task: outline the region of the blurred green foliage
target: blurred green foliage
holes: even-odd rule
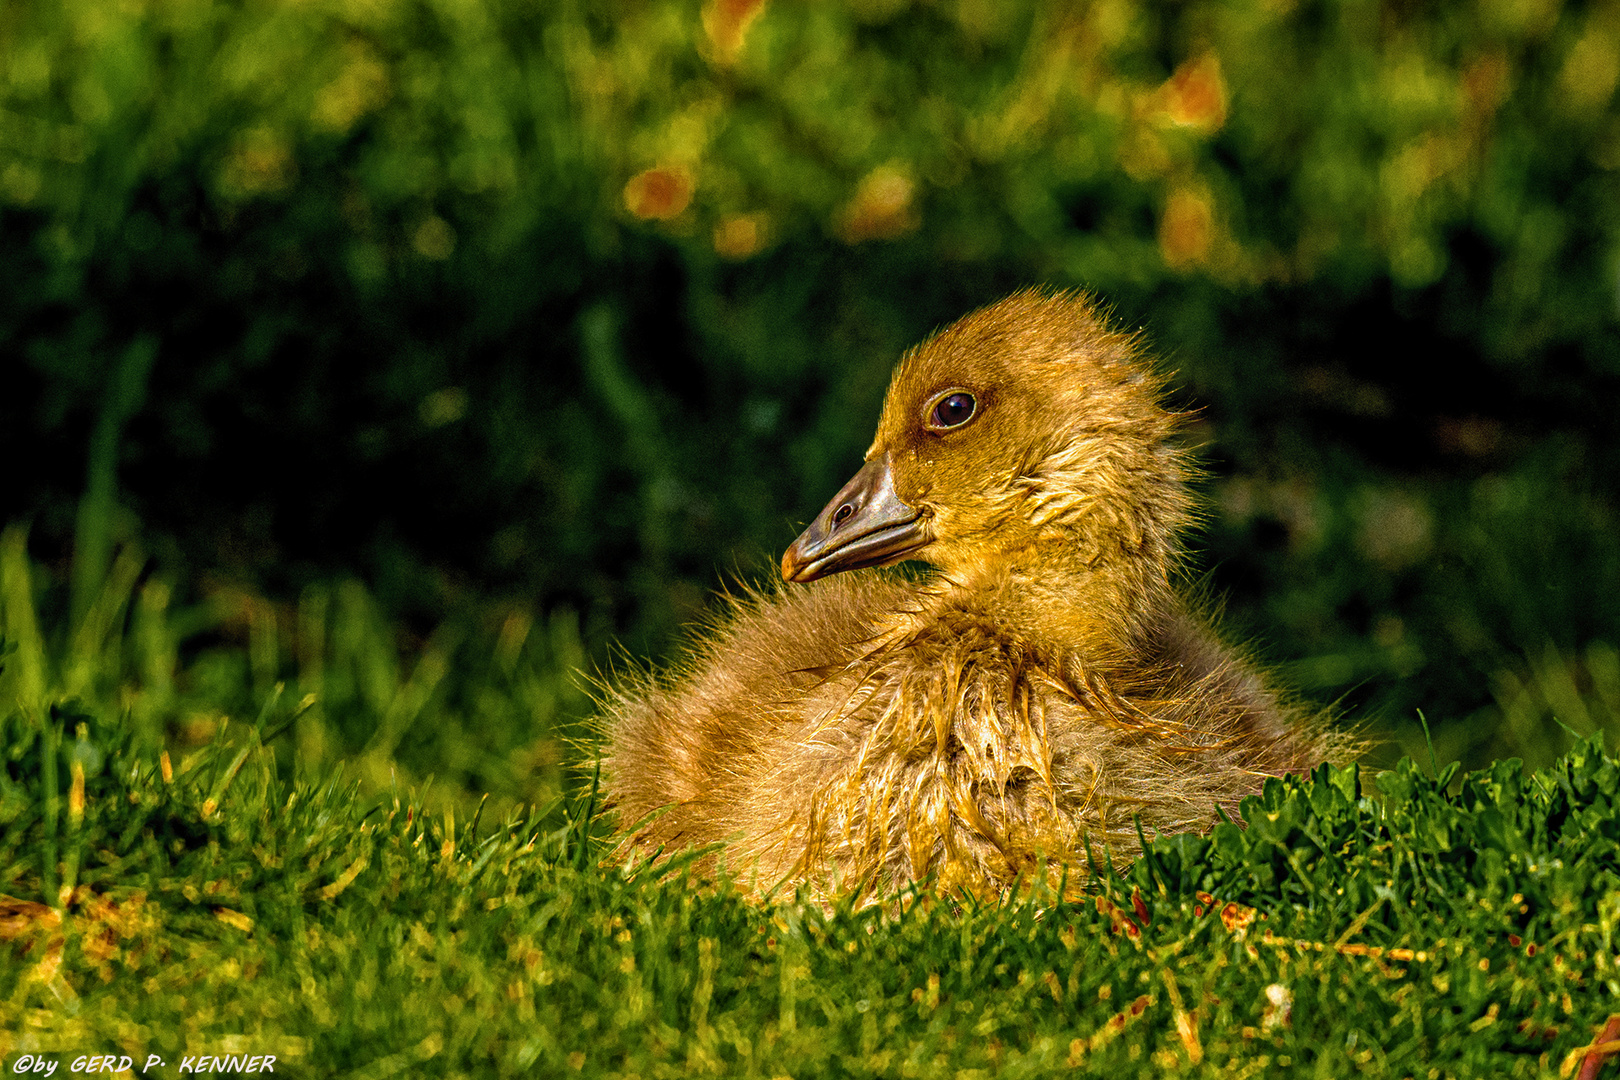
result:
[[[11,484],[4,518],[31,519],[34,552],[62,575],[77,534],[68,626],[138,534],[185,598],[244,594],[338,618],[347,574],[360,573],[424,664],[447,662],[435,625],[498,624],[511,610],[582,611],[593,648],[615,632],[636,652],[661,652],[724,572],[761,570],[858,461],[892,360],[933,327],[1031,280],[1096,289],[1163,354],[1201,414],[1213,507],[1195,560],[1234,619],[1303,691],[1400,726],[1426,708],[1443,752],[1549,760],[1568,739],[1554,721],[1615,731],[1613,648],[1620,640],[1616,395],[1620,393],[1619,4],[1530,0],[1437,3],[1202,0],[1181,4],[862,0],[839,3],[534,3],[529,0],[303,0],[299,3],[63,0],[0,11],[0,345],[9,368],[0,429]],[[299,675],[297,646],[259,646],[260,682]]]

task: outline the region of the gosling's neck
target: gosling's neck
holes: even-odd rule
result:
[[[1045,654],[1069,653],[1097,659],[1131,654],[1174,606],[1170,562],[1164,553],[1150,550],[1098,552],[1097,546],[1079,546],[1066,537],[1019,549],[993,551],[938,567],[939,573],[929,587],[934,609],[955,608],[983,614]]]

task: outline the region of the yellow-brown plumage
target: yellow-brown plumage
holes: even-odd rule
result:
[[[648,675],[613,693],[604,706],[604,785],[630,847],[645,852],[719,843],[726,866],[766,888],[784,880],[872,895],[931,876],[940,887],[992,894],[1037,869],[1083,877],[1086,845],[1124,861],[1138,852],[1134,814],[1148,833],[1206,828],[1270,776],[1307,769],[1336,752],[1333,738],[1278,698],[1175,592],[1178,538],[1192,511],[1185,454],[1174,441],[1179,418],[1160,404],[1161,386],[1128,337],[1109,329],[1084,297],[1025,291],[968,316],[907,354],[895,371],[866,464],[783,557],[784,586],[734,601],[673,675]],[[908,558],[929,562],[936,571],[919,579],[867,568]]]

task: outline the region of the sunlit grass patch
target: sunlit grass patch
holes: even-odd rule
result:
[[[1389,807],[1351,796],[1349,773],[1280,784],[1245,809],[1260,826],[1202,841],[1163,841],[1124,878],[1076,904],[1037,894],[1001,904],[914,898],[864,910],[745,903],[728,885],[691,882],[678,867],[629,873],[600,862],[584,813],[474,821],[423,812],[419,801],[358,799],[351,785],[286,783],[255,739],[210,745],[171,773],[112,739],[77,808],[68,738],[56,752],[60,811],[50,815],[40,763],[49,727],[11,714],[1,730],[6,758],[0,852],[7,894],[0,978],[5,1054],[64,1055],[89,1045],[178,1062],[183,1055],[276,1054],[279,1071],[315,1076],[358,1068],[654,1076],[712,1072],[754,1075],[1048,1073],[1075,1068],[1138,1075],[1348,1075],[1555,1076],[1577,1060],[1616,1003],[1614,935],[1619,917],[1613,848],[1615,763],[1593,751],[1561,764],[1548,787],[1503,791],[1495,813],[1518,802],[1550,826],[1505,858],[1435,843],[1436,829],[1450,828],[1457,840],[1506,835],[1498,818],[1418,774]],[[52,835],[60,883],[52,894],[44,863]]]

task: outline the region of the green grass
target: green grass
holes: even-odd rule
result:
[[[1404,762],[1364,794],[1356,768],[1274,783],[1242,807],[1247,826],[1157,840],[1146,858],[1075,903],[1039,893],[993,905],[919,894],[863,911],[744,901],[728,884],[691,880],[679,860],[656,869],[618,866],[600,836],[590,797],[476,812],[466,800],[380,786],[363,764],[300,763],[297,730],[323,703],[269,684],[251,718],[211,724],[206,741],[186,752],[149,694],[183,634],[114,568],[98,596],[126,589],[134,605],[90,604],[74,634],[42,631],[15,533],[0,560],[8,650],[0,689],[0,894],[0,1056],[11,1071],[26,1052],[70,1068],[80,1054],[159,1055],[171,1077],[187,1055],[276,1055],[275,1072],[302,1076],[479,1075],[1042,1076],[1072,1069],[1126,1076],[1569,1076],[1620,999],[1620,767],[1594,739],[1528,779],[1512,761],[1465,777]],[[426,688],[405,733],[465,719],[463,692]],[[171,666],[171,692],[198,709],[229,680],[193,685]],[[252,657],[238,671],[230,701],[252,696]]]
[[[272,741],[279,767],[301,775],[318,775],[342,765],[369,795],[393,787],[424,787],[435,810],[453,803],[467,811],[487,794],[497,810],[556,800],[569,785],[583,718],[590,709],[578,619],[566,608],[543,615],[510,606],[491,606],[413,639],[398,631],[358,581],[308,586],[295,604],[279,604],[232,587],[214,586],[197,602],[177,605],[168,582],[147,572],[146,561],[134,544],[115,552],[107,541],[99,573],[85,573],[77,559],[69,573],[54,577],[29,563],[23,529],[13,527],[0,534],[0,634],[12,651],[0,673],[0,702],[35,716],[64,701],[127,726],[135,745],[151,751],[168,747],[177,757],[212,740],[232,718],[256,718],[285,736]]]

